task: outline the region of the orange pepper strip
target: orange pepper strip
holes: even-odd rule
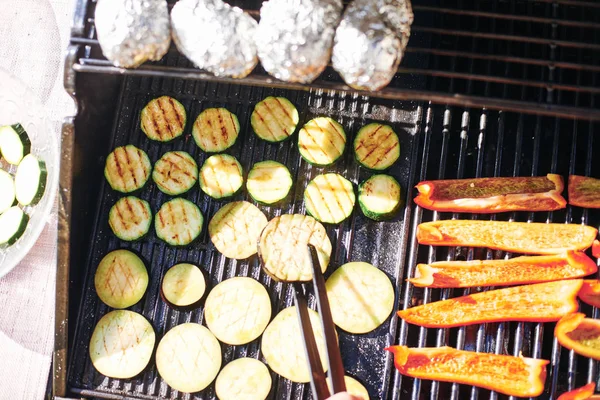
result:
[[[430,328],[446,328],[490,322],[513,321],[546,322],[556,321],[565,315],[578,310],[577,294],[582,285],[582,279],[574,279],[507,288],[479,293],[422,305],[399,311],[397,314],[404,320],[409,323]]]
[[[580,299],[586,303],[596,307],[600,307],[600,280],[584,280],[581,288],[578,295]]]
[[[525,256],[504,260],[445,261],[428,264],[418,264],[414,278],[408,279],[409,282],[418,287],[449,288],[461,288],[483,286],[500,286],[544,282],[565,279],[584,277],[598,271],[597,265],[585,253],[577,251],[570,251],[558,255],[544,256]]]
[[[581,207],[590,208],[600,208],[600,179],[582,176],[570,175],[568,188],[569,204]]]
[[[589,226],[574,224],[559,224],[506,222],[500,221],[461,220],[441,220],[419,224],[417,231],[418,243],[431,245],[487,247],[493,249],[530,254],[555,254],[570,250],[585,250],[591,246],[597,235],[597,229]]]
[[[550,211],[565,208],[567,202],[561,194],[564,188],[564,182],[562,176],[554,174],[549,174],[544,177],[509,177],[483,178],[448,180],[423,181],[416,185],[419,194],[415,199],[415,203],[424,208],[437,211],[450,212],[491,213],[513,211]]]
[[[385,349],[394,355],[396,369],[402,374],[416,378],[458,383],[476,386],[496,391],[508,395],[524,397],[533,396],[538,396],[543,393],[546,374],[546,366],[550,361],[538,359],[482,353],[459,350],[450,347],[430,348],[409,348],[405,346],[392,346]]]
[[[593,358],[600,361],[600,320],[585,318],[585,314],[581,313],[575,313],[564,316],[557,324],[554,333],[558,341],[562,346],[586,357]]]
[[[592,245],[592,256],[593,256],[598,259],[599,257],[600,259],[600,241],[596,240],[595,239]]]
[[[585,400],[590,398],[594,394],[595,388],[595,383],[590,383],[583,386],[562,394],[558,398],[557,400]]]

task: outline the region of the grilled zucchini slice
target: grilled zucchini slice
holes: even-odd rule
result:
[[[222,361],[221,349],[218,341],[208,329],[198,323],[184,323],[173,328],[167,332],[159,343],[156,352],[156,366],[160,375],[170,387],[181,392],[190,393],[197,392],[204,389],[215,379],[220,369]]]
[[[148,202],[135,196],[128,196],[120,199],[113,205],[109,212],[108,222],[114,234],[120,239],[126,241],[135,241],[145,236],[148,232],[151,226],[152,218],[152,214],[150,206]]]
[[[397,135],[390,126],[376,123],[371,123],[360,129],[355,138],[354,145],[355,156],[358,162],[365,167],[374,170],[380,171],[389,168],[400,157],[400,143]]]
[[[157,186],[163,193],[174,196],[182,194],[190,190],[196,183],[198,179],[198,167],[196,162],[187,152],[181,151],[171,151],[164,154],[156,163],[152,173],[152,177]]]
[[[195,265],[187,263],[180,263],[170,268],[165,274],[162,280],[161,289],[161,293],[166,302],[175,307],[187,307],[198,303],[202,298],[206,290],[206,283],[204,275],[200,269]]]
[[[147,154],[142,150],[132,145],[128,145],[115,148],[107,157],[104,174],[109,184],[113,190],[124,193],[129,193],[142,188],[149,178],[152,168],[150,160]]]
[[[15,189],[15,184],[13,178],[9,173],[5,171],[0,169],[0,214],[8,209],[14,205],[16,196]]]
[[[150,323],[140,314],[127,310],[116,310],[108,313],[99,320],[91,336],[89,351],[92,363],[98,372],[108,377],[122,379],[134,377],[144,370],[151,358],[155,343],[155,333]]]
[[[354,207],[355,201],[355,196],[352,183],[340,175],[333,173],[329,173],[316,176],[307,186],[304,193],[304,199],[307,212],[312,216],[321,222],[335,224],[340,223],[350,216]]]
[[[376,221],[380,221],[392,218],[402,206],[401,193],[401,188],[396,179],[391,176],[382,174],[378,174],[372,176],[368,179],[360,184],[358,190],[358,202],[363,214],[367,217]]]
[[[254,279],[247,277],[233,277],[218,284],[211,290],[206,299],[204,311],[207,325],[210,330],[220,341],[232,345],[240,345],[248,343],[256,339],[263,333],[271,318],[271,304],[269,296],[264,286]]]
[[[94,281],[97,294],[101,301],[111,307],[119,309],[130,307],[141,300],[147,288],[149,277],[144,262],[135,254],[129,250],[121,249],[110,252],[102,259],[97,268]]]
[[[39,159],[32,154],[27,154],[22,160],[17,168],[15,176],[15,182],[16,198],[19,203],[23,206],[33,205],[39,202],[43,196],[45,190],[47,178],[47,171],[45,162]]]
[[[251,124],[258,137],[269,142],[279,142],[287,139],[292,135],[296,128],[299,121],[299,116],[296,108],[287,98],[270,96],[257,103],[251,116]]]
[[[227,149],[233,145],[237,139],[240,129],[240,125],[237,116],[224,108],[208,108],[198,115],[193,127],[192,134],[197,145],[205,152],[221,152]]]
[[[22,236],[26,229],[29,219],[28,215],[23,212],[18,206],[14,206],[0,214],[0,245],[5,245],[3,244],[11,245],[17,241]]]
[[[164,203],[161,207],[155,218],[155,229],[158,238],[173,246],[181,246],[188,245],[200,235],[202,228],[204,218],[199,208],[191,202],[182,198],[177,198]]]
[[[347,393],[351,395],[359,398],[363,400],[370,400],[370,398],[367,390],[360,382],[355,379],[351,377],[346,375],[344,378]],[[332,387],[329,379],[327,383],[331,393],[332,391]]]
[[[243,184],[243,173],[242,166],[235,157],[225,154],[214,155],[208,158],[200,169],[199,183],[203,192],[215,199],[219,199],[233,196],[239,191]]]
[[[344,151],[346,140],[346,136],[343,127],[336,121],[328,117],[319,117],[309,121],[300,129],[298,141],[298,147],[302,158],[311,164],[319,166],[325,166],[330,165],[340,158]]]
[[[322,272],[326,271],[332,250],[332,246],[324,227],[312,217],[298,214],[285,214],[274,218],[269,222],[260,235],[258,249],[259,255],[265,271],[275,280],[288,282],[299,281],[311,281],[313,275],[310,258],[307,246],[310,242],[317,250]]]
[[[140,125],[142,130],[149,139],[162,142],[168,142],[182,135],[186,124],[186,112],[184,106],[178,101],[168,96],[162,96],[152,100],[142,109],[140,117]]]
[[[248,191],[251,197],[257,202],[268,205],[276,203],[284,199],[288,194],[293,184],[292,176],[286,166],[278,162],[269,160],[256,163],[249,172],[246,185]]]
[[[9,163],[17,166],[21,161],[31,150],[31,143],[27,133],[21,124],[15,124],[0,127],[0,152],[5,160]]]
[[[263,363],[256,359],[252,358],[240,358],[228,363],[220,372],[215,382],[215,388],[216,394],[219,400],[265,400],[270,392],[272,384],[272,380],[268,369]]]

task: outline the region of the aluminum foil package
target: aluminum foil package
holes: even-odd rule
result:
[[[334,68],[349,86],[361,90],[378,90],[389,84],[397,70],[410,36],[410,28],[413,21],[413,15],[410,0],[356,0],[348,6],[336,31],[332,55],[332,63]]]
[[[262,65],[268,73],[281,80],[292,82],[310,83],[325,69],[330,59],[335,29],[339,21],[342,11],[342,0],[270,0],[263,3],[260,12],[261,16],[256,37],[256,43],[260,60]]]
[[[100,46],[105,57],[116,66],[128,68],[134,68],[149,60],[158,61],[167,53],[170,44],[171,36],[168,8],[166,0],[98,0],[95,12],[95,25]]]
[[[251,16],[240,9],[229,5],[220,0],[180,0],[173,8],[171,12],[171,21],[174,40],[179,50],[198,67],[219,76],[242,78],[248,75],[254,68],[258,61],[254,39],[255,32],[258,24]]]

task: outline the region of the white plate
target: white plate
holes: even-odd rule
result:
[[[58,184],[60,153],[57,133],[52,130],[43,107],[36,96],[21,82],[0,68],[0,125],[21,123],[27,132],[31,142],[31,152],[39,158],[45,161],[48,174],[44,195],[38,204],[24,208],[30,219],[25,231],[21,238],[11,246],[0,245],[0,277],[4,276],[15,267],[32,248],[48,221],[54,202]],[[2,160],[0,166],[14,175],[17,166],[10,166]],[[51,266],[55,260],[49,260]]]

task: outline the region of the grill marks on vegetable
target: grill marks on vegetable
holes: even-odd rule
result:
[[[188,153],[181,151],[172,151],[164,154],[156,163],[152,175],[154,181],[162,192],[171,195],[178,195],[186,192],[192,188],[198,179],[198,168],[196,162]]]
[[[232,196],[239,191],[243,184],[243,172],[240,164],[235,157],[225,154],[220,154],[209,157],[203,165],[200,171],[200,186],[204,193],[216,199]]]
[[[146,201],[133,196],[130,196],[119,199],[113,206],[109,213],[109,225],[116,236],[123,240],[130,241],[139,239],[147,234],[151,225],[152,215],[149,203]]]
[[[127,193],[137,190],[143,187],[148,179],[152,168],[150,160],[145,152],[132,145],[117,147],[111,152],[107,158],[104,173],[108,182],[113,189],[120,192]]]
[[[400,152],[400,147],[399,140],[397,135],[390,126],[373,123],[365,126],[359,130],[354,142],[354,149],[356,158],[358,162],[369,169],[378,170],[383,170],[388,168],[399,158]]]
[[[185,199],[177,198],[163,204],[157,214],[155,225],[156,232],[158,237],[171,245],[178,246],[186,245],[190,243],[198,237],[202,229],[203,221],[203,215],[197,206],[191,202]]]
[[[218,152],[223,151],[232,146],[237,139],[240,130],[240,126],[237,116],[224,108],[208,108],[201,113],[197,118],[192,129],[192,134],[196,143],[203,151],[210,152]]]
[[[342,126],[338,123],[330,118],[324,117],[318,117],[306,123],[300,131],[298,141],[298,146],[301,156],[309,163],[323,166],[333,164],[343,154],[346,141],[346,136]]]
[[[355,201],[355,196],[352,183],[340,175],[332,173],[328,173],[316,177],[310,182],[305,190],[304,197],[307,212],[318,220],[325,223],[339,223],[349,217],[354,207]]]
[[[149,139],[164,142],[170,141],[182,135],[186,124],[186,113],[182,104],[176,100],[168,96],[163,96],[152,100],[145,106],[141,113],[140,122],[141,128]]]

